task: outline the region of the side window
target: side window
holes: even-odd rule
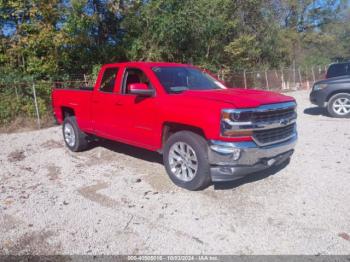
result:
[[[152,85],[151,85],[150,81],[146,75],[142,70],[135,68],[127,68],[125,71],[124,75],[123,84],[123,92],[124,94],[128,94],[129,92],[129,85],[135,83],[146,83],[149,89],[153,89]]]
[[[107,68],[104,72],[99,90],[103,92],[108,92],[112,93],[113,91],[115,82],[119,68],[114,67],[112,68]]]

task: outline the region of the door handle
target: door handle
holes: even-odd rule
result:
[[[114,103],[116,104],[114,105],[118,106],[122,106],[123,104],[123,103],[118,101]]]
[[[93,100],[92,102],[96,104],[100,103],[99,102],[98,100]]]

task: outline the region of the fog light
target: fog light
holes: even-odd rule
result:
[[[232,172],[231,168],[227,167],[220,167],[220,173],[222,173],[231,175],[232,173]]]
[[[268,167],[269,166],[272,166],[276,161],[276,159],[269,159],[267,162]]]
[[[232,152],[232,156],[233,160],[238,160],[240,158],[241,150],[237,148],[233,148]]]
[[[241,149],[230,146],[216,145],[211,145],[210,148],[214,151],[215,151],[220,154],[225,155],[232,155],[232,159],[234,160],[238,160],[240,158],[241,150]]]

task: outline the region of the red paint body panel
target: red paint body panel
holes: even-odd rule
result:
[[[220,118],[222,109],[247,108],[252,108],[267,104],[295,101],[290,97],[272,92],[253,90],[237,89],[237,88],[217,90],[199,91],[185,91],[179,94],[168,94],[152,70],[156,66],[191,66],[182,64],[170,63],[129,62],[127,63],[109,64],[102,67],[95,84],[93,91],[54,89],[52,96],[54,112],[59,123],[63,122],[62,107],[71,108],[74,112],[79,126],[83,131],[88,133],[152,150],[158,150],[162,148],[162,136],[164,125],[168,123],[176,123],[200,128],[204,132],[206,139],[229,141],[249,141],[252,137],[226,138],[220,136]],[[128,94],[121,94],[121,89],[125,67],[141,69],[149,79],[156,93],[153,97],[145,97]],[[103,93],[99,89],[104,71],[111,67],[118,67],[119,69],[116,79],[113,93]]]

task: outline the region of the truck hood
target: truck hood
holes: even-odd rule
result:
[[[192,97],[216,101],[220,102],[229,103],[233,105],[237,108],[252,108],[257,107],[262,105],[278,103],[294,101],[294,98],[273,92],[268,91],[254,90],[250,90],[235,88],[228,88],[230,89],[208,90],[192,90],[184,91],[181,95],[188,97]]]

